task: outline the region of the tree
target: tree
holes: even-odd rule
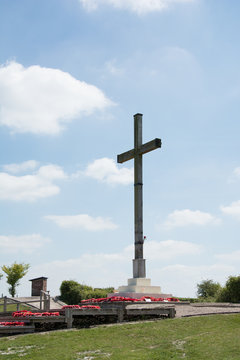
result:
[[[198,297],[206,298],[211,297],[216,297],[220,291],[221,290],[221,286],[217,281],[216,283],[211,280],[205,280],[198,284],[197,285],[197,293]]]
[[[10,293],[12,297],[14,297],[16,293],[16,288],[19,284],[19,280],[26,275],[27,272],[30,266],[31,265],[22,263],[18,264],[16,262],[10,266],[3,265],[2,268],[2,270],[6,273],[7,277],[7,282],[10,286],[9,289],[9,293]]]
[[[230,276],[227,281],[225,286],[219,294],[218,298],[217,296],[217,301],[224,302],[230,302],[235,303],[240,302],[240,276]]]

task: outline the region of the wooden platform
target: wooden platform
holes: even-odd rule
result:
[[[33,325],[30,325],[26,326],[8,326],[0,327],[0,335],[3,334],[11,335],[14,334],[21,334],[34,333],[35,329],[35,326]]]
[[[47,323],[51,322],[52,323],[65,322],[65,315],[63,316],[37,316],[21,317],[17,317],[15,318],[11,316],[2,317],[1,315],[0,320],[0,322],[5,321],[9,322],[14,321],[18,321],[32,324],[39,323]]]
[[[1,313],[0,318],[0,322],[16,321],[25,322],[26,326],[22,326],[16,327],[12,326],[4,327],[6,326],[0,327],[0,334],[6,334],[21,333],[34,332],[35,324],[44,323],[48,324],[63,323],[69,329],[73,327],[74,318],[80,320],[90,316],[95,317],[99,316],[108,318],[113,316],[116,317],[118,322],[127,321],[129,317],[140,317],[144,316],[163,317],[174,318],[176,313],[175,304],[159,303],[150,303],[142,302],[137,304],[130,302],[109,302],[109,303],[100,303],[101,309],[82,308],[84,309],[68,308],[62,310],[60,316],[45,316],[13,317],[8,313]]]
[[[164,306],[160,304],[132,304],[126,306],[126,314],[131,316],[133,315],[137,316],[144,315],[165,315],[170,318],[174,318],[175,316],[176,311],[175,310],[175,306]]]
[[[74,318],[80,318],[83,316],[116,316],[119,322],[127,321],[129,316],[144,316],[163,317],[174,318],[176,313],[175,305],[163,304],[162,302],[156,303],[157,302],[152,303],[140,302],[142,303],[135,304],[131,302],[108,302],[100,304],[101,308],[99,309],[86,309],[82,310],[76,309],[66,309],[65,313],[67,326],[68,328],[72,328]]]

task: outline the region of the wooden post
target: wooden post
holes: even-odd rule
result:
[[[43,308],[42,303],[43,298],[42,300],[43,295],[42,297],[43,294],[41,289],[40,294],[40,310],[44,309]]]
[[[46,296],[44,292],[43,293],[43,310],[46,311]]]
[[[50,306],[49,301],[49,297],[44,291],[44,311],[48,311]]]
[[[174,308],[170,308],[169,311],[169,318],[174,318],[176,313],[175,306]]]
[[[120,308],[117,309],[118,316],[118,320],[119,324],[121,322],[123,322],[124,318],[124,309],[120,307]]]
[[[72,310],[71,308],[67,308],[66,310],[65,308],[65,322],[67,323],[67,327],[68,329],[72,328],[73,321]]]
[[[49,311],[50,309],[50,295],[48,295],[50,294],[46,295],[46,311]]]
[[[7,298],[5,295],[4,299],[4,303],[3,310],[5,312],[7,312]]]

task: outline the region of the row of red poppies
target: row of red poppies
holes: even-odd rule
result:
[[[62,309],[73,308],[82,310],[80,309],[100,309],[100,307],[99,306],[91,305],[82,305],[84,306],[76,305],[66,305],[62,306]]]
[[[23,311],[17,311],[12,313],[12,316],[15,317],[23,317],[40,316],[38,317],[43,316],[60,316],[60,313],[58,312],[45,312],[41,313],[33,312],[25,310],[21,310]]]
[[[23,326],[26,324],[23,322],[13,321],[15,322],[0,322],[0,326]]]
[[[144,296],[138,299],[136,298],[126,297],[118,296],[114,296],[112,297],[100,298],[96,299],[94,298],[80,301],[82,302],[80,303],[92,303],[111,302],[122,302],[126,301],[135,302],[144,301],[148,301],[157,302],[155,301],[162,302],[179,302],[179,299],[171,297],[172,298],[157,298],[148,296]]]

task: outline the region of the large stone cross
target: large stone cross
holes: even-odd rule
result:
[[[134,211],[135,233],[135,257],[133,261],[133,278],[146,278],[146,272],[145,259],[143,259],[143,245],[144,241],[143,234],[143,193],[142,189],[143,185],[142,177],[143,179],[142,170],[142,155],[146,153],[161,147],[161,140],[158,138],[144,144],[142,144],[142,114],[135,114],[134,117],[134,149],[118,155],[117,160],[118,163],[122,163],[134,158]]]

